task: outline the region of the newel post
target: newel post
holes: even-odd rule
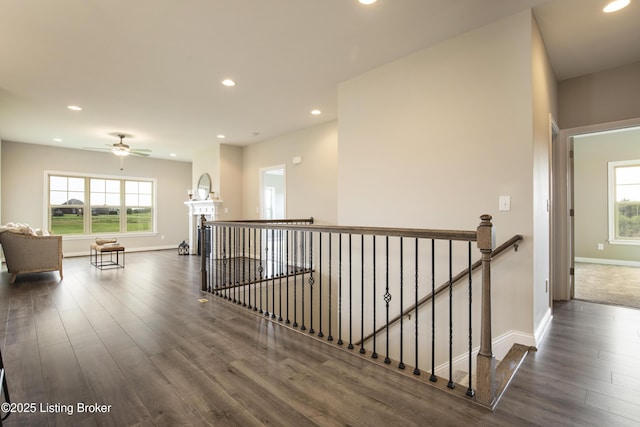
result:
[[[477,384],[476,399],[479,403],[493,408],[496,395],[495,368],[495,359],[492,350],[491,307],[491,255],[494,245],[494,231],[490,215],[485,214],[481,216],[481,222],[477,229],[477,245],[482,255],[482,286],[480,348],[477,358]]]
[[[207,279],[206,256],[206,247],[205,243],[206,233],[206,229],[205,225],[206,219],[205,215],[201,215],[200,222],[200,243],[199,247],[201,255],[201,291],[207,291]]]

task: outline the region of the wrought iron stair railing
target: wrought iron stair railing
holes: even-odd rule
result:
[[[483,215],[477,230],[438,230],[395,228],[333,226],[312,224],[313,220],[216,222],[202,218],[201,241],[210,240],[210,246],[202,254],[201,289],[249,309],[274,321],[388,366],[393,366],[445,389],[456,390],[453,374],[453,358],[463,354],[468,358],[468,382],[459,394],[468,396],[483,405],[492,408],[496,401],[495,362],[491,346],[491,261],[494,244],[491,216]],[[472,295],[475,268],[481,269],[481,298]],[[448,365],[448,374],[442,377],[436,374],[436,366]],[[448,298],[424,298],[428,294],[434,294],[448,291]],[[463,289],[452,284],[464,277],[468,285]],[[472,350],[479,346],[473,375]],[[453,271],[466,271],[454,277]],[[445,286],[435,287],[446,279]],[[472,249],[474,241],[479,252]]]

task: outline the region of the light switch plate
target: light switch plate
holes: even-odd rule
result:
[[[506,195],[501,195],[503,196],[499,196],[499,211],[510,211],[511,207],[511,205],[510,196]]]

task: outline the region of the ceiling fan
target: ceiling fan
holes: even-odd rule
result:
[[[148,157],[152,151],[149,149],[132,149],[129,145],[124,143],[123,141],[126,136],[130,137],[132,136],[120,133],[116,133],[111,135],[119,137],[120,141],[116,143],[110,144],[105,144],[107,148],[87,147],[85,148],[93,150],[109,151],[120,158],[121,165],[120,169],[123,170],[123,158],[129,155],[139,156],[144,157]]]

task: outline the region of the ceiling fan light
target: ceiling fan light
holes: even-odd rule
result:
[[[131,153],[127,150],[120,149],[116,148],[113,148],[112,151],[114,155],[125,157],[123,156],[127,156]]]

